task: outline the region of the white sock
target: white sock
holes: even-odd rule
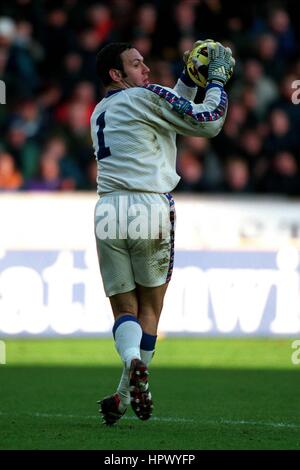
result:
[[[129,372],[125,365],[125,363],[123,369],[123,370],[119,385],[118,386],[117,391],[120,397],[121,402],[120,406],[121,410],[122,411],[130,405],[131,397],[130,398],[129,385]]]
[[[117,391],[119,394],[122,406],[120,404],[121,411],[122,411],[130,405],[131,399],[129,389],[129,370],[125,367],[125,363],[124,366],[122,374],[119,385],[118,386]],[[140,353],[141,359],[148,367],[153,357],[155,351],[150,351],[142,350],[141,348]]]
[[[117,320],[113,329],[115,341],[115,345],[118,352],[127,369],[129,370],[132,359],[136,358],[141,359],[140,352],[140,344],[142,336],[142,329],[139,323],[135,317],[131,315],[124,315]]]
[[[144,350],[140,349],[141,360],[142,360],[148,367],[153,357],[155,350],[150,351],[146,350]]]

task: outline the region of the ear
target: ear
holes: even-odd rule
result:
[[[122,74],[120,70],[116,69],[110,69],[109,72],[110,78],[111,76],[112,81],[119,83],[122,79]]]

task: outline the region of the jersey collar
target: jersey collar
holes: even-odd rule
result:
[[[105,98],[107,98],[111,96],[124,90],[126,88],[119,88],[121,89],[117,89],[108,91],[106,95],[105,94]]]

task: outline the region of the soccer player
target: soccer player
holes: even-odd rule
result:
[[[150,418],[153,406],[148,380],[148,367],[154,354],[158,325],[164,298],[172,273],[174,254],[174,231],[175,213],[174,200],[170,193],[176,186],[180,178],[176,172],[176,134],[206,137],[211,138],[219,133],[223,125],[227,109],[227,96],[223,88],[227,81],[232,63],[231,51],[219,44],[215,50],[209,49],[208,83],[204,101],[200,104],[193,103],[198,89],[188,76],[185,69],[173,89],[149,83],[149,70],[138,50],[126,43],[111,43],[101,49],[97,55],[97,74],[106,89],[106,95],[96,106],[91,118],[91,132],[98,169],[97,190],[100,197],[95,208],[95,232],[100,269],[105,292],[109,298],[114,318],[113,334],[116,348],[123,363],[123,372],[116,392],[100,401],[100,410],[105,424],[111,425],[121,418],[130,404],[138,418],[145,420]]]

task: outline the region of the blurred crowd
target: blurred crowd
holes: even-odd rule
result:
[[[178,136],[178,173],[182,176],[177,191],[209,193],[282,194],[300,197],[300,105],[294,101],[300,98],[300,65],[299,30],[296,20],[297,2],[291,1],[245,0],[239,4],[223,0],[195,0],[163,1],[113,0],[107,1],[57,0],[0,0],[0,79],[6,84],[6,104],[0,104],[0,190],[96,190],[96,165],[91,144],[89,122],[93,108],[103,95],[95,70],[95,56],[100,47],[111,41],[128,41],[141,52],[151,69],[151,82],[173,87],[182,69],[182,54],[198,39],[213,38],[231,47],[237,62],[234,76],[228,84],[229,110],[223,130],[214,140]],[[204,97],[200,89],[196,97],[199,103]]]

